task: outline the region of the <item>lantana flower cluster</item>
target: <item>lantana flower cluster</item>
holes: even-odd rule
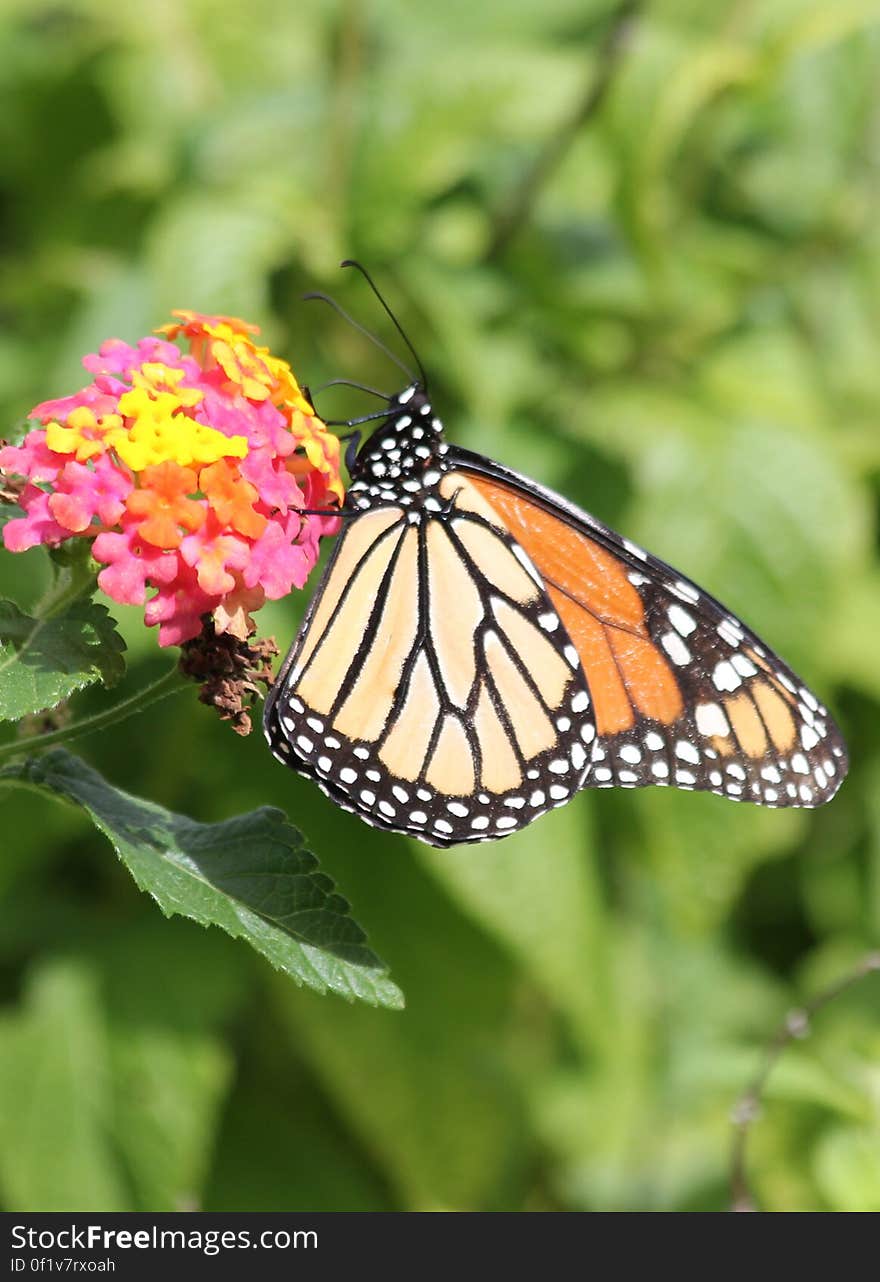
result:
[[[19,445],[0,448],[0,471],[25,479],[18,502],[26,514],[4,525],[5,548],[18,552],[39,544],[56,546],[72,538],[90,538],[101,590],[119,603],[145,605],[145,622],[158,627],[161,646],[178,645],[200,634],[203,616],[211,615],[214,629],[244,639],[254,630],[250,612],[303,586],[317,559],[320,537],[338,532],[337,516],[300,514],[303,508],[328,512],[345,498],[339,470],[339,443],[312,410],[287,363],[255,343],[257,328],[237,319],[180,311],[173,322],[132,346],[113,338],[82,362],[94,381],[76,394],[38,404],[29,417],[40,423]],[[189,349],[185,355],[172,339],[184,339]]]

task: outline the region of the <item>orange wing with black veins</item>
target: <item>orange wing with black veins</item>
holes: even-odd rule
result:
[[[586,786],[639,786],[653,784],[702,789],[771,806],[818,806],[834,795],[847,771],[846,745],[826,709],[792,671],[745,625],[694,583],[546,489],[486,461],[456,450],[457,469],[444,478],[443,487],[451,497],[466,479],[468,490],[459,488],[459,502],[472,487],[479,494],[485,517],[504,529],[530,557],[581,661],[592,700],[597,732]]]

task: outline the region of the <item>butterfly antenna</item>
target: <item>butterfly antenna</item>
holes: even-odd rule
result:
[[[312,292],[304,295],[304,301],[320,300],[326,303],[330,306],[348,323],[381,350],[407,377],[412,382],[415,377],[413,373],[379,338],[364,327],[347,312],[330,296],[322,292]]]
[[[395,315],[367,270],[361,263],[355,260],[345,259],[340,264],[341,268],[354,267],[363,277],[397,330],[414,359],[419,372],[422,386],[427,392],[428,382],[424,367],[412,343]]]
[[[326,426],[337,427],[343,426],[350,427],[370,421],[378,419],[384,419],[388,418],[388,410],[383,410],[346,420],[335,420],[325,419],[323,421]]]
[[[372,395],[388,402],[393,399],[390,395],[374,388],[355,381],[339,378],[326,382],[313,390],[314,394],[319,394],[330,387],[342,385],[355,389],[363,393]]]

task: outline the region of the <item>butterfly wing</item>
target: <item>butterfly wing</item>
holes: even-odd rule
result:
[[[847,754],[842,736],[825,708],[796,675],[741,621],[689,580],[550,491],[509,470],[464,450],[451,449],[440,492],[460,504],[471,502],[523,547],[540,574],[544,588],[582,663],[592,701],[597,737],[591,748],[592,769],[585,779],[586,786],[641,786],[653,784],[702,789],[771,806],[818,806],[833,797],[847,772]]]
[[[410,833],[438,847],[505,836],[567,799],[583,784],[595,731],[582,665],[530,560],[500,524],[467,507],[430,501],[421,511],[388,503],[349,518],[302,626],[267,701],[263,727],[274,755],[312,779],[338,804],[378,827]]]

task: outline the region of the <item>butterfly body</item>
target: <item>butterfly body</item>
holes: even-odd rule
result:
[[[741,622],[689,580],[549,490],[483,457],[447,444],[424,388],[416,382],[391,401],[388,416],[351,459],[342,535],[265,708],[265,734],[277,758],[317,782],[331,799],[375,826],[407,833],[436,846],[496,839],[520,828],[585,787],[660,785],[705,790],[770,806],[816,805],[832,797],[847,770],[845,746],[827,712],[792,672]]]
[[[427,479],[443,461],[448,449],[441,422],[434,416],[429,399],[417,386],[409,387],[390,403],[388,417],[356,452],[349,465],[350,479],[346,502],[349,509],[363,510],[385,502],[411,506],[415,496],[431,489],[433,482]]]

